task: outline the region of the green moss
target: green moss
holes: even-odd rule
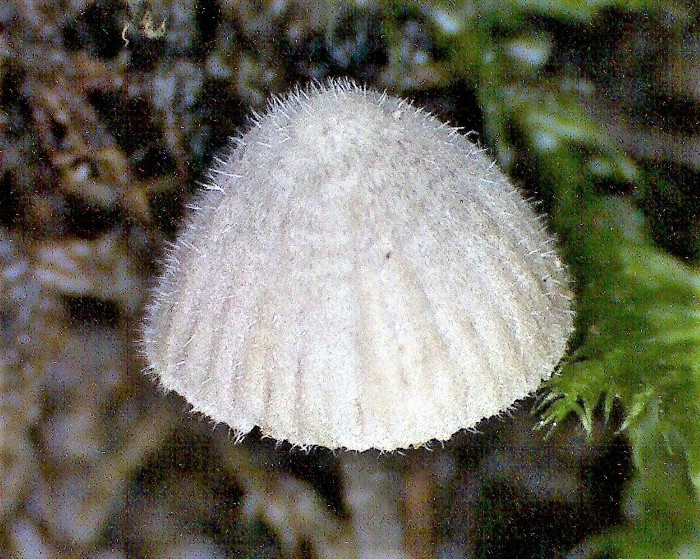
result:
[[[455,77],[469,79],[477,90],[484,115],[486,135],[502,164],[512,166],[517,140],[522,140],[538,167],[536,172],[551,195],[552,222],[576,279],[578,326],[571,353],[548,385],[549,392],[538,405],[542,428],[555,429],[569,414],[576,414],[587,432],[593,431],[595,411],[601,406],[607,419],[617,400],[625,413],[621,430],[625,431],[632,446],[636,475],[627,489],[625,509],[629,522],[591,542],[598,551],[611,551],[625,557],[696,556],[700,545],[700,273],[654,245],[641,212],[631,192],[650,192],[650,177],[606,133],[603,124],[590,117],[579,90],[571,86],[571,80],[555,73],[525,72],[517,68],[508,51],[514,29],[522,36],[523,23],[542,15],[569,25],[591,22],[603,9],[673,11],[678,7],[670,3],[651,2],[516,0],[505,3],[481,3],[474,7],[473,20],[459,32],[442,34],[443,47],[451,53]],[[631,184],[623,195],[612,195],[601,184]],[[530,41],[542,41],[533,31]]]

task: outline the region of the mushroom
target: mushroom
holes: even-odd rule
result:
[[[481,420],[506,410],[548,378],[563,355],[573,323],[567,273],[541,220],[485,153],[461,133],[407,102],[339,79],[272,100],[269,109],[211,171],[209,184],[190,206],[192,213],[171,251],[147,315],[144,344],[150,367],[165,388],[182,394],[197,412],[229,425],[239,438],[258,425],[264,435],[303,447],[394,450],[446,440],[460,429],[472,428]]]

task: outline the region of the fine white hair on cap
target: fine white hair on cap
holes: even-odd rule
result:
[[[203,192],[189,206],[192,211],[168,258],[146,318],[144,345],[150,367],[165,388],[182,394],[195,410],[230,426],[239,437],[259,425],[263,434],[301,446],[319,445],[331,448],[394,450],[450,438],[455,432],[507,409],[549,377],[564,353],[573,322],[568,278],[542,222],[490,159],[468,138],[407,102],[339,79],[272,100],[268,110],[212,170]]]

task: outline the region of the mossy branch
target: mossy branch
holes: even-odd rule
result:
[[[511,165],[518,141],[523,142],[536,161],[544,192],[552,209],[552,221],[577,282],[577,334],[572,343],[572,353],[547,386],[549,391],[538,404],[542,428],[552,429],[574,412],[588,433],[593,431],[594,414],[600,406],[608,419],[617,400],[625,412],[621,429],[630,438],[637,474],[627,490],[626,510],[630,523],[593,541],[595,550],[624,551],[625,557],[664,557],[682,550],[700,550],[697,525],[700,491],[700,273],[652,244],[642,215],[630,198],[606,195],[595,187],[600,182],[642,185],[649,180],[628,155],[620,151],[585,108],[580,95],[564,78],[544,78],[535,70],[528,72],[516,67],[494,25],[503,26],[503,17],[486,7],[470,29],[454,36],[455,51],[464,42],[479,48],[466,59],[455,54],[455,65],[463,64],[463,76],[475,82],[483,111],[487,137],[503,165]],[[561,13],[547,15],[567,20],[590,20],[601,7],[622,7],[616,2],[602,2],[593,9],[590,2],[557,2]],[[514,1],[506,5],[517,22],[545,8],[538,1]],[[644,9],[653,7],[639,2],[625,8]]]

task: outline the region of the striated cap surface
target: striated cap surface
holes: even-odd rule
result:
[[[536,389],[552,372],[564,352],[572,324],[568,279],[543,224],[491,160],[467,138],[406,102],[340,80],[279,99],[237,143],[230,156],[211,171],[211,183],[192,205],[193,211],[169,257],[147,317],[144,344],[151,367],[164,387],[179,392],[199,411],[243,435],[258,425],[264,434],[302,446],[320,445],[332,448],[393,450],[450,438],[453,433],[500,412]]]

